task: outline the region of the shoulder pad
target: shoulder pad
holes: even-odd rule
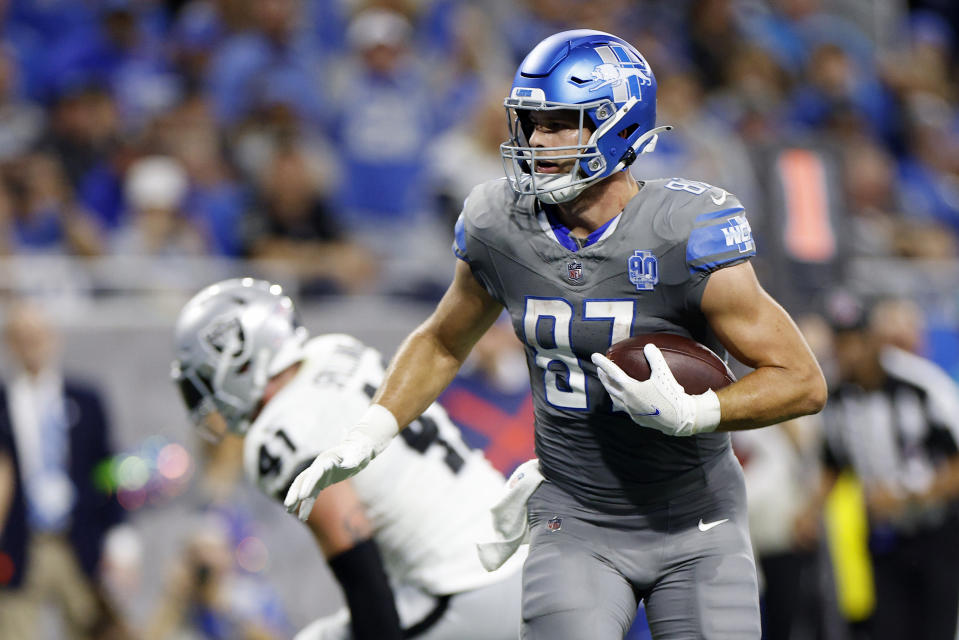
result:
[[[750,226],[743,206],[736,196],[720,188],[705,183],[677,178],[649,181],[645,188],[653,188],[663,200],[654,220],[655,230],[667,238],[686,242],[686,261],[690,272],[709,272],[726,265],[754,256],[756,252]]]
[[[482,183],[474,187],[465,201],[462,214],[465,230],[489,228],[501,224],[504,219],[512,215],[524,213],[528,214],[532,213],[535,200],[532,196],[521,196],[512,190],[505,178],[501,178]]]

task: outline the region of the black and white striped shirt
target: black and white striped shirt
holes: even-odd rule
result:
[[[959,388],[947,373],[929,360],[897,348],[887,347],[881,353],[879,362],[887,377],[881,388],[867,391],[854,384],[843,384],[833,391],[823,412],[826,467],[836,471],[851,468],[866,488],[880,484],[895,492],[921,492],[929,486],[938,468],[959,453]]]

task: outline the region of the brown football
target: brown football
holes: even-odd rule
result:
[[[648,343],[653,343],[660,349],[675,378],[683,387],[686,393],[694,395],[703,393],[709,389],[716,390],[735,382],[736,378],[723,360],[707,347],[691,339],[680,335],[668,333],[652,333],[638,335],[613,344],[606,353],[607,357],[623,369],[628,375],[638,380],[647,380],[651,371],[642,348]]]

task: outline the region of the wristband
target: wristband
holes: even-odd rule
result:
[[[380,404],[373,404],[366,411],[357,423],[350,431],[347,437],[358,435],[365,436],[373,445],[374,455],[379,455],[399,432],[399,426],[397,420],[390,410]]]
[[[694,401],[696,410],[694,428],[694,433],[703,433],[715,431],[721,420],[721,409],[718,397],[714,391],[711,389],[702,394],[692,396]]]

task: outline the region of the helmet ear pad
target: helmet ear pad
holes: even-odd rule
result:
[[[615,109],[613,105],[602,105],[586,112],[586,119],[590,122],[592,134],[590,141],[596,148],[600,155],[593,158],[582,158],[579,163],[584,175],[590,177],[600,174],[610,175],[615,171],[617,166],[622,163],[620,170],[626,168],[632,164],[641,151],[634,150],[631,143],[639,127],[638,123],[625,121],[617,119],[613,126],[605,130],[600,126],[593,125],[597,117],[597,112],[608,111],[610,106]]]

